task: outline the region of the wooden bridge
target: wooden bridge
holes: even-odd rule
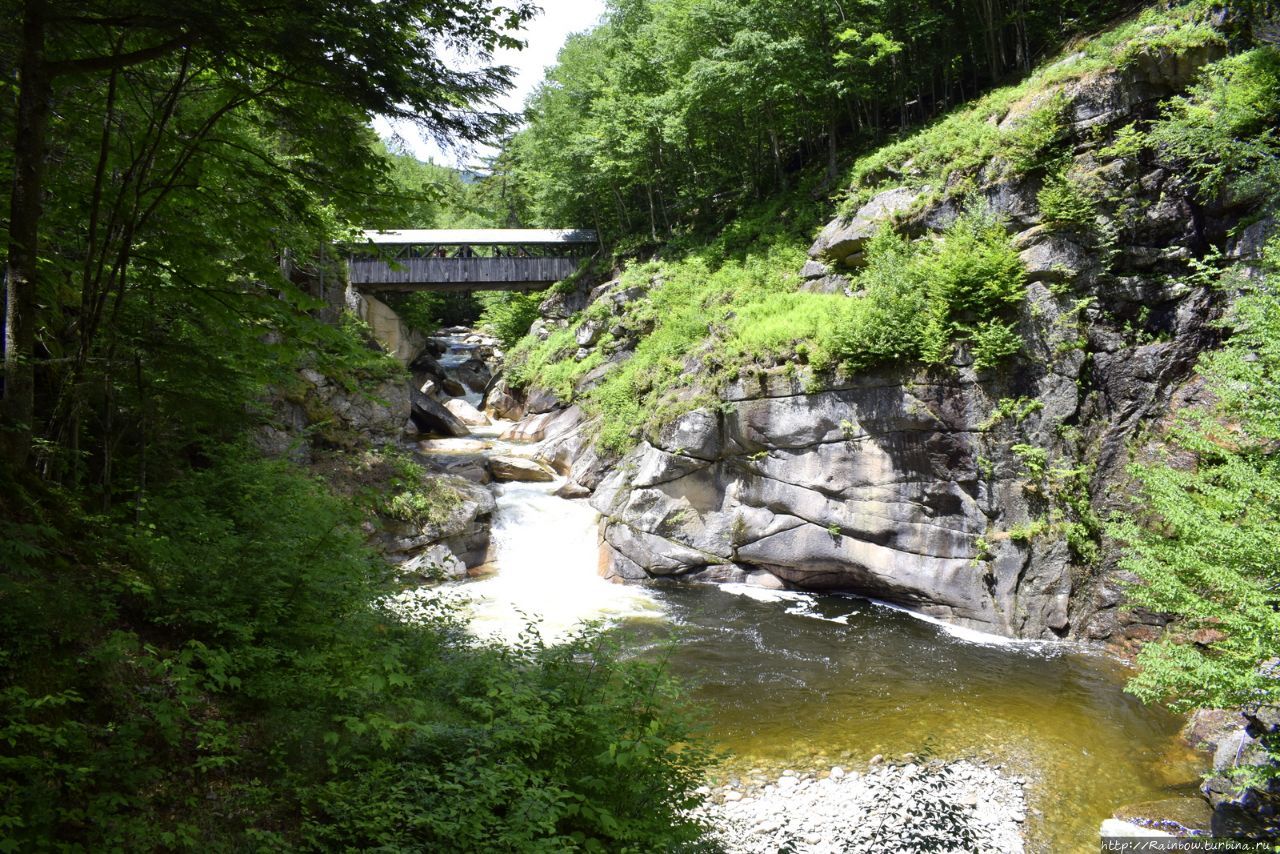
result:
[[[348,265],[350,284],[361,290],[429,291],[540,290],[575,273],[592,253],[598,241],[596,232],[589,230],[504,229],[365,231],[365,243],[351,247]]]

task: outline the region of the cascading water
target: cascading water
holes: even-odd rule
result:
[[[444,354],[437,360],[440,367],[448,373],[458,368],[465,363],[475,357],[478,345],[466,343],[466,335],[460,334],[454,334],[440,337],[436,339],[444,344],[446,348]],[[470,388],[464,384],[465,394],[460,397],[473,406],[479,408],[482,404],[484,391]]]
[[[661,607],[649,592],[642,588],[609,583],[598,575],[598,516],[585,502],[564,500],[553,495],[556,483],[512,483],[495,487],[497,506],[491,533],[497,571],[494,575],[461,585],[457,590],[466,597],[474,633],[512,639],[520,633],[530,619],[537,619],[543,638],[555,639],[587,620],[616,621],[625,618],[661,617]]]

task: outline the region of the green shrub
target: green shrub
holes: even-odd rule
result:
[[[1229,316],[1233,336],[1222,350],[1203,355],[1197,369],[1217,398],[1209,411],[1184,414],[1168,439],[1174,449],[1197,456],[1194,468],[1161,461],[1131,467],[1140,489],[1133,513],[1110,523],[1108,532],[1127,544],[1122,566],[1143,580],[1128,590],[1133,604],[1179,615],[1180,625],[1158,642],[1145,646],[1139,658],[1142,668],[1129,687],[1144,700],[1171,700],[1177,708],[1253,706],[1280,702],[1280,683],[1260,666],[1280,649],[1280,576],[1275,558],[1280,542],[1280,460],[1274,451],[1280,435],[1280,276],[1273,263],[1280,246],[1272,242],[1270,273],[1260,282],[1232,276],[1230,286],[1247,289]],[[1207,647],[1186,642],[1185,634],[1205,627],[1222,638]]]
[[[1070,104],[1062,91],[1053,91],[1040,105],[1020,118],[1002,136],[1000,152],[1015,173],[1024,174],[1047,165],[1057,144],[1064,139],[1068,124]]]
[[[482,308],[477,324],[481,327],[489,330],[507,347],[514,345],[529,329],[538,316],[538,307],[544,296],[541,292],[489,291],[480,293],[477,298]]]
[[[1165,157],[1175,160],[1192,178],[1202,199],[1209,200],[1225,190],[1242,199],[1274,200],[1280,192],[1280,140],[1275,129],[1280,122],[1280,49],[1267,45],[1225,59],[1211,65],[1186,96],[1175,98],[1165,104],[1162,117],[1148,130],[1148,142]]]
[[[1066,174],[1064,168],[1050,174],[1038,194],[1037,201],[1043,223],[1050,228],[1085,231],[1093,227],[1097,211],[1096,202],[1080,183]]]
[[[971,343],[975,369],[982,370],[997,366],[1008,357],[1014,355],[1020,351],[1023,341],[1012,322],[1007,323],[996,320],[990,320],[970,326],[968,333]]]

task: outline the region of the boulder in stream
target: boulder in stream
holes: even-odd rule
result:
[[[441,543],[436,543],[398,565],[397,572],[402,577],[415,577],[432,581],[458,580],[466,577],[467,568],[463,561],[458,558],[449,547]]]
[[[468,427],[443,405],[431,397],[413,389],[411,396],[411,419],[420,431],[456,437],[469,436]]]
[[[536,461],[524,458],[500,455],[489,458],[489,468],[495,480],[502,482],[549,482],[555,479],[553,474],[547,469]]]
[[[549,412],[526,417],[503,433],[500,438],[506,441],[514,441],[537,442],[545,439],[547,426],[556,419],[557,412]]]
[[[483,392],[492,377],[488,365],[481,359],[473,357],[450,369],[450,374],[464,385],[474,392]]]
[[[486,426],[491,424],[491,420],[465,399],[461,398],[453,398],[445,402],[444,407],[466,426]]]
[[[482,409],[489,415],[494,418],[507,420],[520,418],[523,412],[523,408],[519,401],[512,395],[504,378],[500,376],[491,382],[486,390]]]

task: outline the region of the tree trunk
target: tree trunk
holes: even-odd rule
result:
[[[34,358],[36,323],[36,290],[44,162],[46,153],[48,120],[52,90],[44,53],[46,11],[44,0],[27,0],[24,9],[14,145],[14,175],[10,207],[10,237],[5,275],[6,300],[4,326],[4,395],[0,405],[3,428],[0,432],[0,451],[15,468],[25,466],[31,453],[34,415]]]
[[[830,111],[831,118],[828,123],[827,134],[827,173],[828,179],[834,181],[838,176],[838,168],[837,164],[838,150],[836,113],[834,107]]]

